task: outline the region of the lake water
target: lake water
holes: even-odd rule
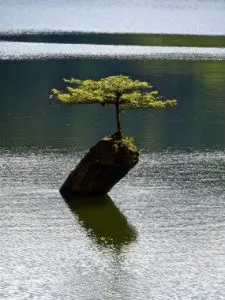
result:
[[[207,34],[221,35],[225,34],[225,22],[224,18],[225,2],[222,0],[191,0],[187,1],[183,0],[132,0],[128,2],[125,0],[114,0],[110,2],[103,0],[92,1],[72,0],[41,0],[37,1],[31,0],[1,0],[0,3],[1,8],[0,15],[1,22],[0,27],[0,31],[22,31],[26,30],[33,31],[78,31],[101,32],[125,32],[158,33]]]
[[[66,300],[219,300],[225,299],[225,102],[225,44],[224,1],[129,1],[113,1],[110,5],[104,0],[90,1],[0,1],[0,113],[0,212],[0,300],[51,300],[55,299]],[[149,81],[168,98],[177,98],[179,105],[166,111],[139,110],[125,111],[121,117],[125,135],[133,136],[140,150],[140,161],[130,173],[112,189],[108,197],[65,202],[57,191],[69,173],[93,144],[104,136],[115,132],[115,111],[111,108],[103,108],[97,105],[66,106],[49,99],[50,88],[63,88],[62,78],[76,77],[97,79],[114,74],[126,74],[136,79]]]

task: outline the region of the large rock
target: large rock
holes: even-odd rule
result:
[[[106,195],[116,183],[124,177],[129,171],[132,168],[137,164],[139,155],[138,151],[134,144],[126,137],[121,140],[115,133],[113,136],[102,139],[93,147],[90,150],[81,160],[77,166],[70,174],[60,189],[61,195],[66,196],[70,195],[75,196]]]

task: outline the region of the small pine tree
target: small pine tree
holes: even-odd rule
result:
[[[137,80],[133,80],[127,76],[120,75],[116,76],[112,76],[104,78],[100,80],[94,80],[64,79],[64,82],[68,85],[64,91],[60,91],[52,88],[50,97],[67,104],[88,104],[99,103],[104,106],[107,105],[114,105],[116,109],[117,136],[121,139],[123,138],[120,120],[120,111],[126,109],[143,108],[147,107],[157,109],[161,109],[174,106],[177,104],[177,100],[165,100],[160,97],[158,91],[154,90],[151,84]]]

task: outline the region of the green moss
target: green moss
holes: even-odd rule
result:
[[[106,136],[101,140],[108,142],[112,142],[112,147],[115,152],[117,152],[122,148],[127,150],[127,152],[138,152],[138,149],[134,143],[134,139],[133,137],[123,136],[122,139],[119,138],[115,135],[111,136]]]

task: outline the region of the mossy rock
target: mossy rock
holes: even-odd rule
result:
[[[110,164],[123,165],[129,165],[135,163],[136,165],[138,158],[139,155],[137,147],[133,144],[132,140],[127,137],[121,138],[123,139],[118,139],[113,136],[111,137],[106,137],[99,141],[95,146],[90,149],[90,152],[94,155],[96,160],[94,161],[104,164],[108,165],[106,164],[112,165]]]
[[[116,133],[110,137],[106,137],[101,140],[93,147],[90,150],[81,160],[75,169],[71,172],[61,188],[60,191],[63,196],[70,195],[81,195],[85,196],[96,195],[106,195],[116,183],[122,179],[138,162],[139,154],[137,147],[133,143],[131,139],[126,137],[120,138]]]

